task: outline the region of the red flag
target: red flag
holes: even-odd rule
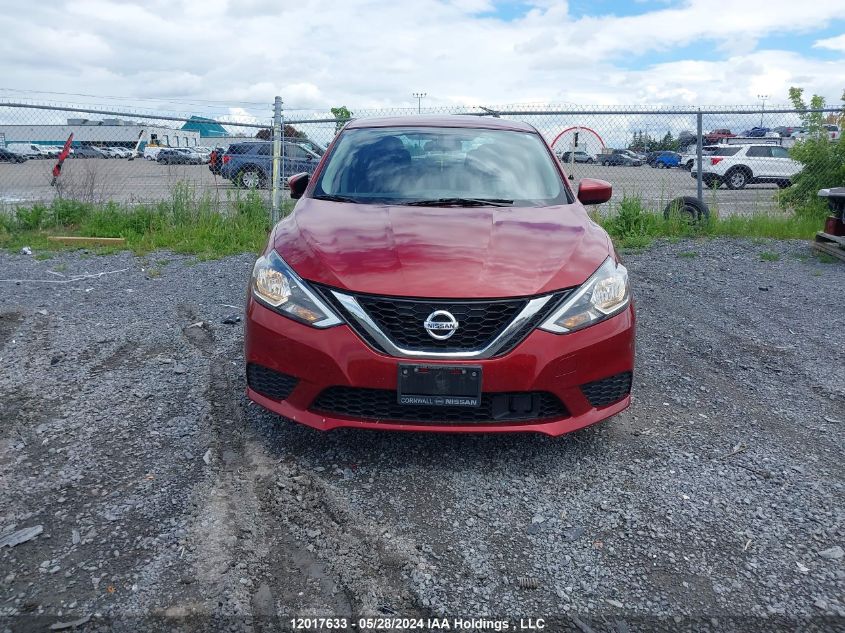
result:
[[[52,171],[53,178],[50,184],[54,186],[61,172],[62,165],[65,159],[69,156],[73,137],[73,133],[71,133],[65,143],[63,148],[58,157],[57,162]]]

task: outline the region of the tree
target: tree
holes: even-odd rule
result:
[[[678,144],[672,135],[671,130],[667,130],[667,131],[660,143],[660,150],[675,151],[678,149]]]
[[[286,138],[307,138],[306,134],[290,125],[286,124],[283,127],[283,136]],[[262,128],[256,133],[255,138],[268,141],[273,140],[272,130],[269,128]]]
[[[781,204],[786,207],[791,207],[798,213],[807,213],[823,215],[827,213],[825,207],[818,197],[818,189],[845,186],[845,137],[841,137],[836,141],[831,141],[824,126],[825,116],[823,112],[814,111],[825,107],[825,99],[818,95],[813,95],[808,106],[803,97],[803,88],[790,87],[789,98],[807,130],[807,136],[797,141],[789,150],[791,157],[804,165],[802,170],[792,178],[792,185],[781,195]],[[842,96],[843,108],[845,114],[845,90]]]
[[[807,130],[809,136],[819,136],[823,129],[824,117],[824,113],[811,110],[819,110],[825,108],[825,102],[824,98],[818,95],[813,95],[810,100],[809,109],[803,98],[803,88],[790,87],[789,92],[789,98]]]
[[[333,107],[330,109],[333,116],[337,119],[336,126],[336,132],[340,131],[341,128],[352,118],[353,114],[349,109],[345,106]]]

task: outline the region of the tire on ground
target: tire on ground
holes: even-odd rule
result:
[[[673,200],[664,208],[664,218],[669,219],[672,215],[674,211],[694,224],[698,223],[709,218],[710,214],[708,206],[703,202],[692,196],[684,196]]]

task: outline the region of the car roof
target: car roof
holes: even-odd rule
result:
[[[347,124],[346,129],[393,127],[428,127],[459,128],[481,128],[531,132],[536,132],[535,128],[529,124],[523,122],[487,116],[457,115],[415,115],[411,116],[367,118],[355,119]]]

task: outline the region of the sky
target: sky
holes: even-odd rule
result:
[[[0,98],[67,103],[91,103],[237,117],[268,109],[275,95],[282,95],[287,113],[322,111],[341,104],[355,110],[416,107],[415,92],[425,93],[423,107],[525,104],[626,105],[755,105],[767,94],[771,104],[786,103],[789,86],[799,86],[837,106],[845,85],[845,0],[727,0],[295,0],[148,0],[144,2],[85,0],[30,2],[0,0]]]

